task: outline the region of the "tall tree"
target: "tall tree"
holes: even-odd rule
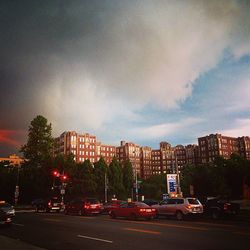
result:
[[[52,132],[52,128],[51,124],[48,124],[48,122],[46,118],[40,115],[36,116],[31,122],[29,129],[28,138],[27,144],[23,145],[20,150],[23,154],[25,158],[29,160],[30,162],[36,166],[42,165],[46,159],[47,159],[52,156],[53,144],[53,139],[51,134]]]
[[[122,174],[122,170],[121,166],[116,157],[115,156],[109,166],[108,172],[109,188],[111,195],[114,195],[119,198],[124,198],[124,190]]]
[[[98,162],[94,163],[94,176],[97,187],[96,191],[97,193],[98,198],[99,198],[102,200],[106,199],[105,198],[105,176],[107,177],[108,166],[103,158],[104,157],[101,157]],[[106,179],[107,181],[107,178]]]
[[[71,196],[91,196],[96,194],[96,186],[93,167],[90,161],[87,159],[82,163],[76,164],[76,165],[72,167],[74,168],[71,173],[70,178],[68,189],[70,197]]]
[[[131,160],[126,160],[124,163],[122,170],[123,176],[123,183],[125,191],[126,197],[130,197],[131,195],[131,190],[133,187],[133,170],[132,165],[130,161]]]

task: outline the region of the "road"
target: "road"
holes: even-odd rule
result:
[[[42,249],[62,250],[70,249],[107,250],[131,250],[138,249],[142,250],[189,249],[200,249],[204,250],[209,249],[250,249],[250,225],[234,222],[216,222],[196,220],[182,221],[177,221],[173,219],[162,218],[150,221],[141,220],[137,221],[131,221],[124,219],[110,219],[107,215],[95,216],[70,216],[62,214],[52,213],[18,212],[14,222],[11,227],[0,229],[0,235],[5,241],[9,240],[25,244],[23,248],[9,245],[9,248],[1,248],[1,237],[0,240],[0,249],[36,249],[34,247],[38,247]]]

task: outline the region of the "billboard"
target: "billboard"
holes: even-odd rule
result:
[[[167,188],[168,194],[177,194],[177,174],[167,174]]]

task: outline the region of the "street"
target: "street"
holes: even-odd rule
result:
[[[237,249],[250,249],[250,226],[244,223],[217,221],[216,222],[200,220],[177,221],[173,219],[162,218],[150,221],[140,220],[136,221],[132,221],[124,219],[110,219],[108,215],[92,216],[69,216],[62,213],[36,213],[31,211],[17,213],[13,225],[9,227],[0,228],[0,234],[5,240],[14,239],[21,243],[30,244],[15,249],[32,249],[32,245],[43,249],[75,249],[103,249],[119,249],[123,250],[134,249],[150,250],[155,249]],[[9,244],[9,249],[12,249]]]

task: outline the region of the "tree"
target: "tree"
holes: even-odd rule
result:
[[[39,115],[31,121],[31,124],[29,128],[28,139],[27,144],[26,144],[22,146],[20,151],[23,153],[24,157],[36,166],[41,166],[44,162],[47,159],[52,156],[53,144],[53,139],[51,134],[52,130],[52,126],[48,123],[46,118],[40,115]]]
[[[96,186],[93,167],[90,161],[87,159],[82,163],[76,164],[73,168],[71,172],[69,186],[68,185],[69,195],[72,196],[91,196],[96,194]]]
[[[129,197],[131,192],[131,190],[133,187],[133,170],[132,165],[130,161],[131,160],[126,160],[124,163],[122,170],[123,176],[123,183],[126,197]]]
[[[108,171],[108,166],[102,156],[97,163],[96,161],[94,164],[94,177],[97,187],[96,189],[97,195],[101,200],[104,200],[105,182],[105,175],[106,175]]]
[[[161,174],[163,175],[154,175],[144,181],[142,184],[141,190],[145,197],[146,198],[158,199],[158,200],[162,199],[162,194],[166,193],[166,174]]]
[[[109,188],[111,194],[117,196],[115,197],[124,198],[124,188],[123,183],[122,170],[121,166],[116,157],[115,156],[109,166],[108,172]]]

